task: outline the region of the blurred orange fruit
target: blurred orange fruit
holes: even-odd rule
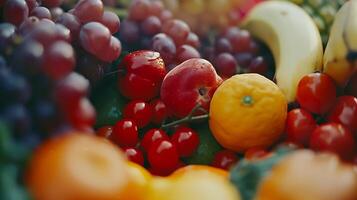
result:
[[[29,166],[26,179],[29,190],[36,200],[116,200],[121,194],[128,183],[129,179],[127,171],[126,161],[120,150],[106,139],[97,137],[83,133],[68,133],[68,134],[52,139],[43,143],[35,152]]]
[[[276,142],[284,130],[287,113],[287,101],[284,95],[278,86],[270,80],[258,74],[240,74],[232,77],[223,82],[218,88],[214,94],[210,106],[210,118],[209,123],[211,131],[219,143],[225,148],[239,152],[242,152],[253,147],[260,147],[264,148],[269,146]]]
[[[309,150],[299,150],[289,155],[279,162],[272,170],[267,177],[264,178],[257,191],[256,200],[353,200],[357,199],[357,175],[352,166],[341,162],[336,155],[328,153],[317,154]]]
[[[121,196],[120,200],[141,200],[145,199],[147,187],[150,182],[152,178],[152,175],[143,167],[142,166],[135,163],[129,161],[127,163],[129,179],[129,183],[122,193]]]
[[[228,179],[229,174],[228,171],[221,169],[205,165],[190,165],[180,168],[170,175],[171,178],[175,178],[187,175],[189,175],[192,173],[212,173],[220,176],[226,179]]]

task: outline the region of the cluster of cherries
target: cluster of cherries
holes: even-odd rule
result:
[[[195,33],[191,32],[190,28],[186,22],[173,18],[172,14],[169,10],[165,9],[161,1],[153,0],[133,0],[129,8],[128,18],[123,21],[122,26],[122,30],[120,33],[121,40],[126,44],[125,46],[130,50],[149,49],[160,53],[168,69],[171,69],[182,62],[191,58],[199,58],[201,53],[197,50],[200,46],[200,42],[198,37]]]
[[[148,166],[153,174],[162,175],[167,175],[184,164],[180,159],[188,157],[195,153],[200,143],[199,135],[196,131],[186,126],[177,126],[170,134],[161,125],[171,116],[170,110],[159,97],[161,85],[166,73],[165,65],[159,53],[147,50],[142,50],[133,52],[125,56],[119,66],[120,74],[118,80],[118,87],[122,95],[131,100],[123,109],[123,119],[118,121],[114,126],[106,126],[97,130],[97,134],[106,137],[124,149],[126,154],[129,159],[143,166]],[[234,152],[226,151],[222,151],[217,154],[213,162],[214,166],[226,168],[237,161],[237,157]]]
[[[329,151],[335,153],[345,160],[352,161],[356,158],[357,152],[356,138],[357,130],[357,97],[350,95],[337,96],[337,88],[332,78],[325,74],[321,73],[313,73],[303,77],[299,83],[297,91],[297,101],[301,107],[291,110],[288,114],[286,128],[287,136],[287,140],[296,144],[302,147],[309,147],[314,150],[319,151]]]

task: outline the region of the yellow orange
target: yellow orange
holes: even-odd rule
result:
[[[229,174],[228,171],[221,169],[205,165],[188,165],[188,166],[180,168],[170,175],[170,177],[174,178],[192,174],[193,173],[212,173],[220,176],[224,178],[228,179]]]
[[[209,122],[210,128],[214,136],[221,145],[228,149],[241,152],[253,147],[267,147],[273,144],[280,136],[283,132],[285,126],[285,122],[287,114],[287,99],[277,85],[268,79],[258,74],[240,74],[232,77],[223,82],[218,88],[214,94],[210,106],[210,118]]]
[[[289,155],[276,165],[268,176],[263,179],[259,186],[255,200],[353,200],[357,199],[357,176],[352,166],[344,163],[339,160],[336,155],[330,154],[315,154],[314,152],[307,150],[300,150]]]
[[[151,174],[143,167],[135,163],[129,161],[127,163],[129,179],[129,183],[122,193],[120,199],[121,200],[141,200],[145,199],[146,193],[147,188],[152,178]]]
[[[58,137],[45,142],[35,151],[28,170],[26,179],[29,190],[36,200],[117,200],[127,185],[129,180],[127,170],[125,157],[122,153],[116,146],[105,139],[82,133],[69,133],[69,134]]]
[[[227,178],[222,178],[222,174],[212,173],[203,173],[199,171],[193,171],[188,174],[181,176],[165,178],[154,178],[151,186],[150,192],[147,193],[147,200],[204,200],[216,200],[220,199],[225,200],[240,200],[240,194],[230,182]]]

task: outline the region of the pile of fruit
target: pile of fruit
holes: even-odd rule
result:
[[[357,53],[357,0],[344,0],[338,1],[318,0],[93,0],[0,0],[0,200],[184,200],[299,200],[303,199],[322,200],[357,200]]]

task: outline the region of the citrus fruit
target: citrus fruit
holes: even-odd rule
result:
[[[175,178],[180,177],[194,173],[200,173],[204,174],[205,173],[209,174],[212,173],[220,176],[223,178],[229,179],[228,178],[228,171],[222,169],[209,166],[205,165],[188,165],[188,166],[180,168],[173,173],[170,177]]]
[[[146,188],[150,182],[152,178],[151,174],[143,167],[133,162],[128,161],[127,163],[129,179],[129,183],[122,193],[121,196],[120,200],[143,200],[145,197]]]
[[[27,175],[27,184],[30,192],[36,200],[50,200],[54,199],[69,200],[115,200],[119,197],[128,183],[129,179],[124,157],[120,150],[106,139],[97,137],[83,133],[70,133],[65,135],[52,139],[42,144],[35,152],[31,161]]]
[[[348,164],[341,162],[336,155],[329,153],[317,154],[309,150],[299,150],[282,159],[262,181],[259,186],[257,194],[255,199],[258,200],[338,200],[348,200],[357,199],[357,193],[356,189],[357,185],[357,176],[352,166]]]
[[[253,147],[267,147],[273,144],[283,132],[287,113],[287,101],[284,95],[277,85],[268,79],[260,75],[251,73],[253,74],[242,74],[236,75],[228,79],[221,84],[216,91],[212,99],[210,106],[210,118],[209,122],[210,128],[214,136],[221,145],[228,149],[241,152]]]
[[[199,171],[193,171],[186,175],[176,177],[162,178],[157,178],[152,182],[151,191],[147,193],[147,200],[196,200],[200,199],[209,200],[215,200],[219,199],[230,200],[240,200],[240,195],[234,187],[227,178],[222,178],[222,175],[215,173],[203,173]]]

